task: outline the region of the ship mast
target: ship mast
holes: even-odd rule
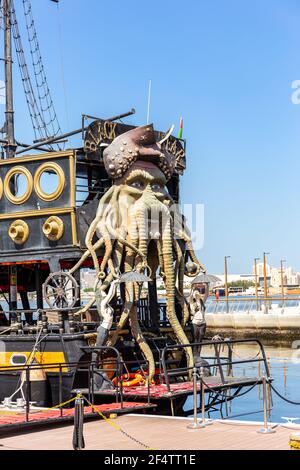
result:
[[[17,147],[15,139],[14,130],[14,120],[13,97],[13,88],[12,65],[12,50],[11,27],[11,0],[3,0],[4,33],[4,52],[5,74],[6,100],[6,107],[5,114],[6,118],[5,125],[6,137],[7,143],[5,144],[6,154],[6,158],[13,158],[15,155],[16,147]]]

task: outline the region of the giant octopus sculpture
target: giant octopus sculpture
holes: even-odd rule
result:
[[[98,333],[98,344],[115,344],[121,330],[129,319],[132,334],[149,363],[148,380],[154,376],[155,366],[152,352],[140,327],[137,314],[137,306],[140,294],[140,284],[136,282],[125,282],[125,304],[116,329],[108,341],[108,333],[111,327],[113,312],[108,302],[115,294],[121,273],[144,273],[155,281],[158,270],[163,279],[166,290],[166,310],[168,319],[179,344],[189,344],[188,339],[184,331],[184,327],[189,318],[189,307],[183,294],[183,275],[194,276],[205,269],[197,259],[192,246],[190,234],[184,219],[167,190],[166,183],[173,175],[176,162],[175,157],[166,150],[165,144],[168,134],[161,142],[156,142],[153,125],[146,125],[129,131],[119,136],[104,150],[103,157],[107,173],[115,182],[100,200],[96,216],[86,235],[87,251],[70,272],[74,272],[88,256],[92,257],[96,271],[98,287],[94,291],[98,294],[79,313],[86,312],[96,300],[102,320]],[[188,366],[193,366],[193,356],[191,348],[186,348]],[[180,321],[175,309],[175,298],[180,303],[183,314]],[[100,265],[96,252],[100,247],[104,247],[104,255]]]

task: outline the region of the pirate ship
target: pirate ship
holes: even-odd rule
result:
[[[36,96],[25,58],[13,0],[2,0],[1,5],[4,34],[6,105],[0,165],[0,278],[1,292],[7,303],[1,311],[0,400],[23,395],[24,369],[28,372],[26,383],[31,382],[30,399],[40,404],[55,404],[68,398],[74,389],[80,388],[100,401],[122,398],[126,390],[127,400],[136,396],[157,402],[161,411],[171,406],[173,413],[180,412],[187,396],[193,392],[190,377],[194,359],[188,337],[189,306],[183,294],[183,275],[194,276],[204,268],[195,256],[186,224],[176,205],[179,200],[179,180],[185,169],[185,141],[172,136],[173,127],[166,132],[155,131],[151,125],[136,127],[118,121],[134,113],[134,110],[106,119],[83,115],[81,128],[67,133],[61,132],[45,76],[35,29],[30,0],[22,0],[35,73]],[[12,75],[12,38],[15,43],[25,94],[36,139],[31,145],[21,143],[15,138]],[[80,270],[93,266],[96,274],[93,296],[86,305],[81,302]],[[157,297],[156,277],[159,273],[166,285],[166,304],[160,305]],[[67,138],[81,133],[83,142],[81,147],[62,150]],[[147,297],[141,300],[141,285],[147,281]],[[225,381],[220,365],[221,383],[214,384],[222,389]],[[239,390],[247,381],[243,380],[232,384]],[[49,180],[56,182],[49,190]]]

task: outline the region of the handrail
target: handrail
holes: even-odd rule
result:
[[[94,375],[95,371],[102,373],[114,372],[116,377],[116,388],[115,392],[117,404],[120,398],[121,409],[123,406],[124,397],[122,375],[127,372],[127,368],[134,364],[143,370],[144,365],[149,371],[149,361],[142,359],[138,361],[126,361],[126,366],[120,353],[114,346],[97,346],[95,347],[82,347],[82,350],[91,353],[95,353],[110,350],[115,352],[117,356],[101,359],[102,367],[99,369],[99,360],[88,360],[68,362],[42,363],[38,363],[17,365],[0,366],[0,374],[5,373],[14,372],[25,373],[25,379],[24,383],[25,389],[26,415],[26,421],[29,421],[30,401],[30,372],[37,370],[45,370],[49,373],[55,372],[59,374],[58,387],[59,403],[62,403],[62,376],[63,372],[73,374],[80,372],[88,372],[88,391],[89,399],[94,405]],[[150,403],[150,385],[148,381],[147,395],[148,403]],[[106,364],[110,364],[114,367],[104,367]],[[62,414],[62,408],[60,412]]]
[[[172,369],[168,372],[166,360],[166,355],[168,351],[176,349],[183,349],[192,347],[213,345],[215,349],[215,358],[217,362],[217,367],[219,370],[222,383],[224,385],[226,384],[223,371],[222,366],[226,365],[231,367],[236,364],[240,364],[256,362],[263,362],[264,364],[267,377],[270,377],[270,372],[269,367],[263,345],[260,340],[256,339],[249,339],[233,340],[230,339],[226,340],[219,340],[217,341],[207,340],[197,343],[184,344],[180,344],[170,345],[165,347],[162,352],[161,358],[165,381],[169,394],[171,391],[170,382],[169,378],[179,369]],[[232,356],[228,354],[228,360],[225,362],[221,362],[220,349],[216,346],[221,345],[227,345],[230,352],[230,345],[237,344],[253,343],[253,342],[258,344],[262,358],[239,360],[232,360]],[[191,367],[185,367],[185,371],[191,370]],[[208,367],[215,367],[216,364],[212,365],[208,365]],[[230,356],[231,360],[229,358]]]
[[[285,297],[270,297],[265,298],[263,297],[231,298],[229,297],[227,301],[225,298],[217,299],[210,299],[206,304],[206,314],[230,314],[245,313],[249,314],[252,312],[263,310],[263,306],[267,303],[270,309],[270,313],[272,312],[272,308],[276,308],[281,309],[281,313],[283,313],[290,308],[300,308],[300,298],[296,297],[287,296]],[[224,310],[228,305],[228,311]]]
[[[262,295],[257,297],[258,301],[264,302],[265,299],[269,301],[275,300],[278,301],[300,301],[300,297],[294,297],[293,298],[291,294],[288,295],[288,293],[285,297],[279,296],[267,296],[266,298]],[[251,301],[256,301],[256,297],[254,295],[250,297],[242,297],[234,298],[238,296],[232,296],[232,298],[229,294],[228,301],[231,302],[235,302],[244,301],[242,302]],[[212,302],[226,302],[226,298],[224,297],[219,298],[218,300],[211,296],[212,297],[208,297],[209,301]]]
[[[45,363],[41,364],[37,363],[24,364],[20,365],[0,366],[0,373],[18,372],[21,374],[25,372],[25,378],[24,382],[25,390],[25,419],[27,423],[29,421],[30,403],[30,381],[30,375],[32,371],[41,370],[45,370],[49,373],[58,371],[59,376],[58,381],[58,389],[59,403],[62,404],[62,373],[64,372],[73,374],[77,372],[88,372],[88,390],[89,398],[92,398],[92,402],[94,405],[94,375],[95,369],[100,372],[115,372],[117,380],[116,387],[116,402],[117,404],[120,396],[121,408],[123,407],[123,393],[121,377],[124,365],[123,360],[118,350],[111,346],[100,346],[93,348],[84,348],[98,352],[108,350],[113,350],[116,354],[116,356],[102,360],[103,365],[106,363],[115,365],[115,367],[105,368],[99,368],[99,360],[90,360],[67,362]],[[62,409],[61,407],[60,415],[62,416]],[[63,370],[67,368],[67,372]]]

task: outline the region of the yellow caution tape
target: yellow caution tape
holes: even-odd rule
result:
[[[79,394],[74,397],[62,403],[56,405],[50,408],[43,409],[42,411],[48,411],[56,409],[64,406],[74,401],[78,398],[82,398],[82,396],[83,395]]]

